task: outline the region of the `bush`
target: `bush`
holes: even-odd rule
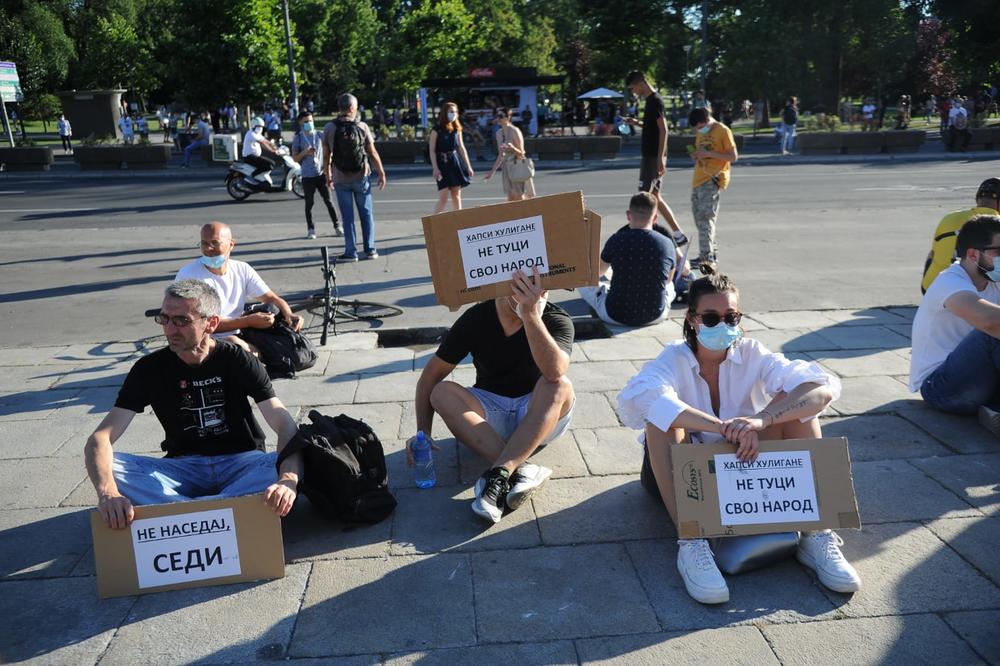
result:
[[[840,130],[841,126],[839,118],[833,114],[825,114],[821,121],[818,116],[811,116],[806,119],[805,126],[806,131],[825,131],[834,132]]]
[[[414,126],[410,125],[404,125],[400,131],[400,139],[407,141],[412,141],[416,139],[416,130]]]
[[[109,135],[102,135],[98,136],[92,133],[80,141],[80,144],[87,147],[106,145],[113,142],[113,138]]]

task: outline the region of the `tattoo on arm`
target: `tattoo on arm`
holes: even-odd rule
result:
[[[780,419],[784,416],[808,405],[808,400],[803,399],[782,407],[773,411],[774,420],[776,421]]]

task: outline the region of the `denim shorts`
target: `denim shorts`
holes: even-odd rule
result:
[[[486,422],[496,431],[502,440],[507,441],[514,432],[526,415],[532,394],[528,394],[514,398],[498,395],[473,386],[467,389],[478,399],[484,410]],[[539,449],[563,434],[570,424],[575,406],[575,401],[566,414],[558,420],[552,431],[539,445]]]

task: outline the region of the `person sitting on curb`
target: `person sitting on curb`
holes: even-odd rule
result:
[[[660,322],[667,316],[675,295],[672,280],[676,258],[676,247],[671,239],[653,229],[657,214],[657,199],[649,192],[639,192],[632,197],[626,215],[629,224],[609,238],[600,255],[601,282],[595,287],[583,287],[578,289],[581,298],[593,308],[601,320],[607,323],[628,326],[642,326]]]
[[[1000,215],[977,215],[960,228],[956,243],[956,252],[960,259],[939,273],[928,289],[917,310],[912,327],[912,347],[909,383],[910,391],[919,391],[927,404],[940,411],[956,414],[979,414],[980,422],[995,435],[1000,437],[1000,396],[996,390],[1000,373],[1000,228]]]
[[[268,329],[274,324],[275,315],[265,312],[243,314],[248,297],[272,304],[279,309],[285,321],[296,331],[301,331],[304,319],[293,314],[287,302],[269,288],[259,275],[248,263],[232,259],[230,255],[236,244],[229,225],[215,221],[204,225],[201,230],[201,248],[202,256],[182,267],[175,276],[175,280],[196,279],[212,285],[218,293],[222,303],[220,321],[214,329],[214,337],[234,343],[252,353],[256,352],[249,343],[238,336],[241,328]]]
[[[761,440],[821,438],[818,416],[840,393],[840,381],[814,363],[789,360],[741,334],[738,290],[726,275],[714,274],[692,282],[683,328],[685,339],[668,344],[660,355],[631,379],[618,396],[619,417],[625,426],[644,431],[645,446],[658,491],[672,521],[679,526],[673,486],[672,444],[727,441],[736,446],[736,456],[742,461],[755,461]],[[839,551],[840,537],[830,530],[803,533],[797,552],[798,561],[816,572],[821,583],[835,591],[847,593],[860,589],[860,577]],[[689,595],[701,603],[712,604],[728,602],[729,590],[706,539],[679,539],[677,566]]]
[[[981,183],[975,196],[975,207],[952,212],[943,217],[934,231],[931,250],[928,254],[920,290],[925,293],[937,275],[955,261],[956,238],[959,230],[964,223],[976,215],[995,215],[1000,213],[1000,178],[988,178]]]
[[[263,365],[243,349],[211,336],[220,322],[220,299],[215,290],[200,280],[182,280],[168,285],[157,322],[162,325],[168,346],[138,360],[128,373],[113,407],[87,441],[84,453],[86,469],[98,495],[98,510],[108,527],[123,529],[134,520],[133,506],[264,493],[264,501],[278,516],[286,516],[295,502],[297,484],[303,473],[300,454],[293,454],[276,470],[277,453],[265,453],[265,436],[257,422],[248,398],[254,400],[267,424],[276,433],[278,453],[297,432],[295,421],[275,394]],[[137,413],[142,413],[150,405],[164,430],[163,459],[113,451],[113,445],[124,433]]]
[[[572,320],[564,310],[548,302],[536,267],[530,278],[519,270],[513,274],[512,295],[476,304],[459,317],[425,367],[417,383],[415,401],[417,428],[430,438],[435,411],[458,440],[490,463],[490,467],[476,483],[472,511],[487,520],[499,523],[505,508],[516,511],[547,479],[553,470],[526,461],[534,452],[567,431],[576,399],[567,373],[574,336]],[[476,370],[476,383],[471,389],[443,379],[470,353]],[[407,461],[412,465],[411,447],[415,437],[407,442]]]

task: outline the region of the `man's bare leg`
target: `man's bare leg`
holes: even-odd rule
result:
[[[493,460],[493,467],[502,467],[512,472],[525,462],[552,431],[560,419],[568,413],[576,399],[571,383],[565,376],[556,381],[550,381],[544,378],[539,379],[531,395],[527,412],[503,448]]]
[[[672,210],[662,197],[658,190],[655,194],[657,198],[657,210],[671,229],[676,232],[682,231]]]
[[[430,400],[435,412],[440,416],[456,439],[471,449],[485,460],[492,461],[498,457],[506,444],[495,430],[486,421],[483,406],[475,396],[463,386],[451,381],[441,381],[431,392]]]

